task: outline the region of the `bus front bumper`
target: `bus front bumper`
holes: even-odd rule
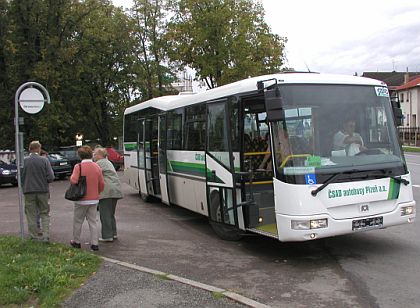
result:
[[[414,222],[416,215],[416,202],[412,201],[398,204],[394,211],[376,215],[359,217],[348,219],[335,219],[327,214],[304,216],[293,216],[280,214],[276,213],[278,235],[280,241],[288,242],[289,241],[304,241],[335,236],[376,229],[386,228],[391,226]]]

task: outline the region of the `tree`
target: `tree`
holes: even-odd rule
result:
[[[172,51],[170,55],[171,60],[178,62],[180,66],[188,66],[195,69],[199,80],[204,80],[209,88],[211,88],[252,76],[280,71],[284,61],[284,46],[287,40],[271,33],[269,26],[264,21],[264,10],[261,4],[255,3],[251,0],[204,0],[200,1],[188,0],[175,0],[172,4],[174,15],[168,27],[166,38]]]
[[[128,16],[105,0],[18,0],[10,1],[0,0],[0,23],[8,26],[0,29],[0,42],[7,42],[0,47],[0,62],[1,76],[6,76],[4,83],[12,90],[0,95],[1,100],[12,101],[14,91],[21,84],[29,80],[35,80],[45,85],[50,93],[52,104],[45,107],[40,114],[30,116],[20,113],[25,119],[25,125],[22,129],[28,139],[39,139],[45,145],[55,146],[73,144],[76,132],[83,132],[88,139],[101,139],[104,144],[110,143],[112,136],[121,135],[122,112],[130,101],[130,89],[135,88],[130,75],[132,71],[134,42],[131,38],[131,30]],[[7,114],[11,129],[1,125],[0,131],[13,131],[13,110]],[[1,147],[13,143],[4,138],[0,143]],[[12,136],[9,132],[8,137],[13,142]]]
[[[7,60],[8,54],[7,47],[8,43],[9,19],[8,13],[10,9],[10,3],[6,0],[0,0],[0,124],[0,145],[4,145],[3,149],[12,148],[14,143],[13,132],[13,106],[14,108],[13,99],[13,92],[10,88],[9,78],[8,59]]]
[[[134,54],[136,58],[135,69],[135,74],[141,95],[141,100],[151,99],[151,98],[164,95],[170,93],[171,83],[174,79],[170,65],[167,60],[167,45],[164,40],[164,36],[166,24],[166,2],[163,0],[135,0],[132,8],[130,12],[134,25],[134,34],[137,48]]]

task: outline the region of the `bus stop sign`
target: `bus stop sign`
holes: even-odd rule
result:
[[[20,106],[24,112],[31,114],[35,114],[39,112],[43,109],[45,101],[45,99],[41,91],[35,88],[25,88],[21,93],[19,97],[19,102]]]

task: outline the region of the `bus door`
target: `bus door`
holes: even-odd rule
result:
[[[239,153],[233,153],[232,148],[232,113],[231,106],[226,99],[207,104],[207,138],[205,155],[206,173],[207,203],[210,222],[215,232],[224,239],[236,239],[239,235],[234,232],[240,229],[245,230],[243,217],[242,208],[237,206],[241,195],[240,186],[236,185],[235,174],[235,160],[239,165]],[[235,118],[239,115],[236,113]]]
[[[141,195],[147,195],[146,181],[145,174],[145,149],[144,130],[145,120],[146,119],[142,118],[138,120],[138,153],[137,157],[138,161],[137,163],[138,169],[138,173],[139,191]]]
[[[146,181],[147,195],[152,195],[160,198],[160,184],[159,175],[158,152],[158,116],[153,116],[145,119],[145,139],[145,177]]]
[[[158,148],[159,176],[161,195],[161,201],[164,203],[169,205],[168,183],[167,180],[167,164],[166,141],[166,133],[167,129],[166,122],[166,115],[160,115],[159,118],[159,134],[158,132],[159,137]]]
[[[278,232],[276,227],[274,194],[273,181],[273,167],[270,146],[270,134],[265,105],[264,100],[259,96],[251,96],[242,99],[242,104],[241,108],[243,121],[241,125],[243,132],[241,135],[243,139],[241,149],[241,171],[246,172],[252,172],[252,180],[243,181],[243,200],[253,200],[258,210],[258,216],[256,221],[253,213],[245,212],[246,221],[245,226],[254,232],[263,234],[272,237],[277,237]]]

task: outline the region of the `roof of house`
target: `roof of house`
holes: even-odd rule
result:
[[[407,83],[400,86],[396,87],[396,90],[403,90],[413,88],[419,86],[420,86],[420,77],[418,77],[412,80]]]
[[[366,77],[379,80],[385,82],[390,89],[395,89],[395,87],[398,87],[404,84],[405,80],[405,75],[408,74],[409,76],[409,80],[412,80],[413,78],[420,77],[420,72],[398,72],[392,71],[394,72],[364,72],[361,77]]]

